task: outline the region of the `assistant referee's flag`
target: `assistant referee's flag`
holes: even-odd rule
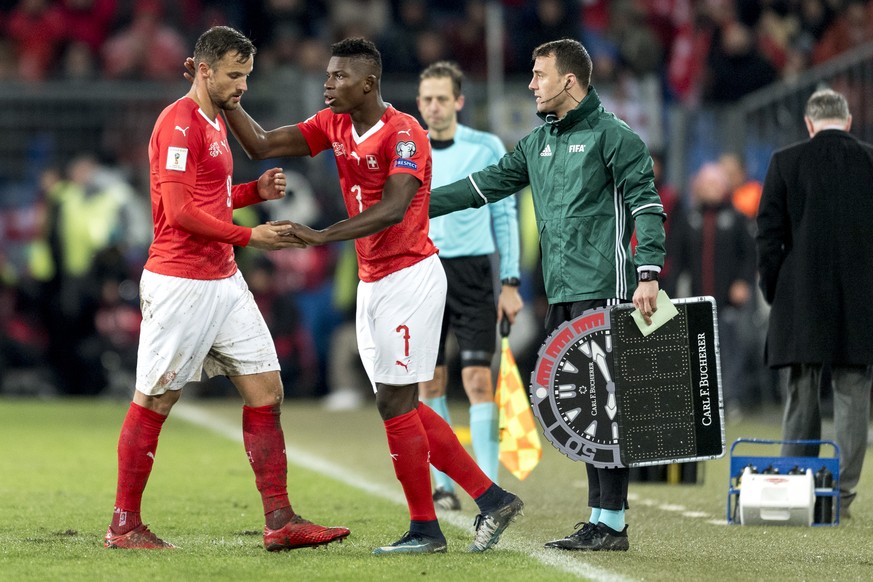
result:
[[[499,410],[499,460],[511,473],[521,480],[525,479],[538,463],[542,455],[542,449],[538,426],[532,412],[528,394],[523,384],[513,355],[509,345],[510,324],[505,317],[501,321],[500,330],[502,338],[502,352],[495,399]]]

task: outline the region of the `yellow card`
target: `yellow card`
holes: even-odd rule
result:
[[[650,318],[652,322],[651,325],[647,325],[641,313],[638,309],[633,309],[632,316],[643,336],[647,336],[662,326],[678,314],[678,310],[673,304],[665,291],[662,288],[658,293],[656,303],[657,308]]]

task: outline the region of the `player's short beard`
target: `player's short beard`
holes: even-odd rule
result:
[[[207,86],[207,90],[210,100],[218,106],[222,110],[234,110],[239,108],[241,103],[240,102],[234,103],[232,100],[234,93],[222,99],[222,96],[213,91],[210,87]]]

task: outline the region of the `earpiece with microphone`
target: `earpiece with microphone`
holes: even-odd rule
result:
[[[570,83],[570,79],[567,79],[565,85],[561,91],[553,96],[547,99],[540,102],[541,104],[549,102],[553,100],[565,92],[568,88]]]
[[[566,83],[561,91],[555,95],[547,99],[540,102],[542,104],[551,101],[559,96],[568,90],[571,80],[567,79]],[[576,99],[573,95],[568,92],[568,96],[574,101],[578,104],[580,101]]]

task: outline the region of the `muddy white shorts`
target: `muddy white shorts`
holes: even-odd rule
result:
[[[431,380],[434,374],[446,296],[446,277],[440,261],[435,254],[411,266],[391,274],[375,282],[359,282],[357,293],[356,327],[358,347],[363,365],[375,391],[375,384],[406,385]]]
[[[159,395],[169,390],[180,390],[187,382],[200,380],[204,369],[209,376],[221,375],[234,376],[255,374],[280,369],[274,343],[268,328],[239,270],[231,277],[215,280],[198,280],[162,275],[144,269],[140,284],[141,307],[143,318],[139,341],[136,380],[136,390],[148,395]]]

